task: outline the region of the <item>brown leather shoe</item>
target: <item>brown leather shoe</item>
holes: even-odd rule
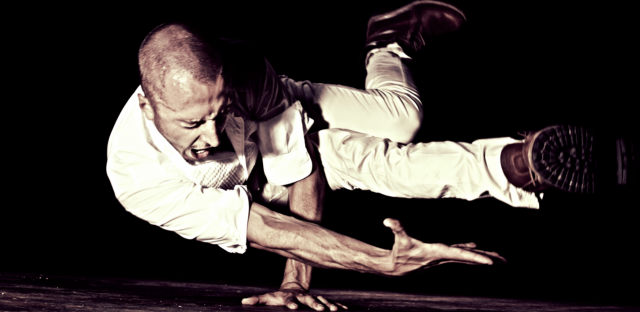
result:
[[[503,150],[501,156],[501,162],[505,175],[510,183],[525,190],[538,191],[551,186],[555,188],[574,193],[593,193],[596,188],[596,179],[594,143],[594,137],[591,132],[582,127],[563,125],[555,125],[527,135],[524,143],[508,144]],[[527,174],[530,179],[525,179]]]
[[[465,15],[457,8],[448,4],[436,1],[420,0],[422,1],[415,1],[398,9],[371,17],[368,23],[366,46],[369,50],[378,47],[382,47],[395,42],[399,44],[408,55],[415,53],[434,37],[444,34],[456,31],[465,23],[466,19]]]

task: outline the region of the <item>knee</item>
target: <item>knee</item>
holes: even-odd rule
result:
[[[392,141],[405,144],[411,143],[422,126],[423,114],[422,105],[420,101],[419,95],[411,92],[402,93],[394,92],[381,92],[383,96],[386,95],[387,103],[392,103],[389,113],[390,119],[386,121],[385,133],[382,137],[387,138]]]
[[[397,117],[389,128],[388,128],[390,132],[388,138],[392,141],[405,144],[411,143],[417,134],[420,129],[422,125],[423,114],[422,111],[414,110],[407,114]]]

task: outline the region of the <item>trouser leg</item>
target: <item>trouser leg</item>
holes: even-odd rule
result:
[[[423,109],[418,92],[408,68],[401,60],[402,50],[397,46],[391,46],[386,48],[379,49],[369,54],[367,69],[366,90],[331,84],[313,83],[306,81],[297,82],[289,78],[282,77],[282,81],[296,100],[300,100],[302,105],[313,119],[322,123],[326,123],[328,128],[338,128],[351,130],[389,139],[396,142],[406,143],[411,142],[421,125],[423,114]]]
[[[517,188],[508,182],[502,171],[500,160],[501,149],[509,143],[519,142],[511,138],[498,138],[477,140],[472,143],[463,143],[446,141],[403,145],[389,140],[351,131],[330,129],[320,131],[312,136],[320,154],[329,186],[334,190],[343,188],[368,190],[393,197],[416,198],[457,198],[469,200],[491,196],[514,207],[538,208],[539,204],[535,195]]]

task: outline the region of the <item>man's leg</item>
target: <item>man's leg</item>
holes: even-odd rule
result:
[[[539,208],[539,203],[534,194],[516,187],[507,181],[501,166],[501,152],[506,145],[520,141],[509,138],[498,138],[478,140],[472,143],[446,142],[434,142],[403,145],[384,139],[356,132],[336,129],[321,130],[312,136],[320,154],[329,186],[333,189],[363,189],[394,197],[415,198],[457,198],[469,200],[491,196],[515,207]]]
[[[396,142],[407,143],[411,141],[420,127],[423,115],[423,109],[418,92],[408,68],[403,62],[401,56],[407,58],[397,44],[375,50],[369,53],[369,61],[367,66],[366,91],[345,86],[319,83],[312,83],[308,81],[297,82],[289,78],[283,77],[282,81],[296,100],[300,100],[302,105],[314,120],[327,124],[327,128],[336,128],[347,129],[389,139]]]
[[[340,128],[364,133],[402,143],[410,143],[420,128],[424,112],[418,93],[408,68],[403,62],[410,59],[408,55],[413,55],[436,37],[456,31],[465,23],[466,18],[460,10],[448,4],[436,1],[420,0],[406,5],[389,12],[373,16],[369,20],[365,46],[366,56],[365,64],[367,71],[365,91],[342,86],[305,82],[296,82],[287,78],[282,78],[291,94],[298,100],[314,119],[319,120],[327,128]]]

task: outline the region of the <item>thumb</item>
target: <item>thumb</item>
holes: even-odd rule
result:
[[[388,218],[384,220],[383,224],[388,227],[392,230],[395,236],[394,241],[395,241],[394,245],[392,249],[394,250],[407,249],[411,247],[411,239],[406,233],[403,227],[399,221],[391,218]]]
[[[402,237],[408,237],[403,227],[399,221],[395,219],[390,218],[386,218],[383,222],[383,224],[387,227],[388,227],[393,231],[394,235]]]

